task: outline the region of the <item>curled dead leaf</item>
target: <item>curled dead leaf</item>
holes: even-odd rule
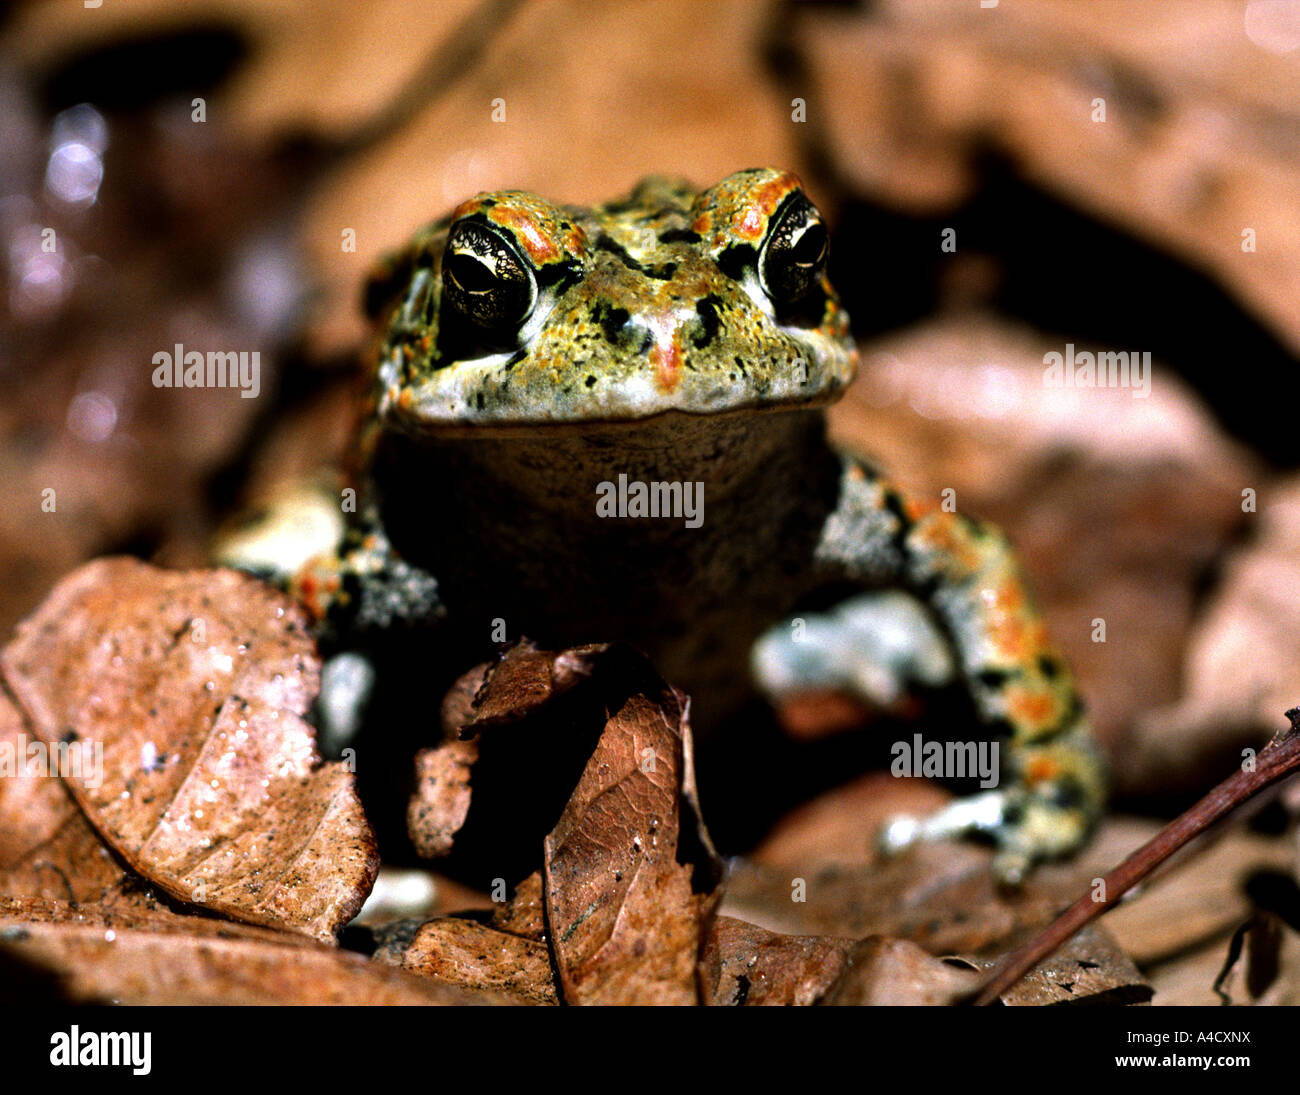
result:
[[[688,700],[658,678],[639,654],[611,647],[610,677],[625,677],[616,691],[627,697],[611,711],[595,749],[564,812],[545,842],[544,872],[546,913],[563,994],[568,1003],[695,1004],[699,999],[696,969],[705,931],[721,894],[721,866],[701,820],[695,786]]]
[[[497,661],[487,668],[473,701],[471,719],[460,727],[461,736],[467,736],[489,726],[518,722],[588,678],[609,647],[602,645],[587,645],[559,652],[542,651],[528,640],[524,639],[505,650]],[[472,681],[475,670],[466,676]]]
[[[493,915],[493,930],[544,946],[547,940],[566,1003],[698,1003],[697,967],[704,933],[720,893],[721,866],[699,816],[686,698],[663,682],[643,656],[624,646],[587,646],[557,653],[542,651],[525,641],[505,650],[495,664],[463,676],[443,706],[444,744],[420,756],[421,788],[411,806],[412,836],[424,848],[446,849],[466,815],[470,766],[477,758],[465,746],[509,756],[504,768],[527,775],[533,783],[578,779],[557,823],[540,795],[525,807],[517,797],[509,798],[516,841],[544,821],[543,838],[531,853],[543,860],[543,870],[524,879],[511,902]],[[444,925],[425,933],[445,963],[449,934],[472,930]],[[475,771],[475,799],[486,793],[483,761]],[[525,757],[540,757],[552,765],[544,780]]]
[[[407,808],[407,831],[418,853],[427,859],[448,855],[467,818],[471,803],[471,771],[480,757],[479,734],[484,730],[521,722],[587,678],[604,647],[590,646],[557,653],[540,651],[525,638],[505,649],[496,662],[474,667],[460,677],[442,700],[440,719],[443,737],[441,744],[416,753],[415,788]]]

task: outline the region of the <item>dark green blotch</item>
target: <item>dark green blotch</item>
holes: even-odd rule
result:
[[[710,294],[697,301],[696,310],[699,321],[699,328],[691,337],[692,344],[698,349],[704,348],[714,341],[720,328],[719,306],[723,301],[715,294]]]
[[[619,307],[611,307],[603,302],[598,302],[591,308],[591,320],[601,328],[607,340],[612,344],[617,345],[623,336],[623,332],[630,319],[630,314],[626,309]]]

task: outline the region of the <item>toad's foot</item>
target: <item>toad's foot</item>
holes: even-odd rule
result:
[[[1083,726],[1048,744],[1012,749],[1010,757],[1015,774],[1009,786],[956,800],[928,817],[901,815],[890,819],[877,834],[877,847],[889,856],[915,844],[977,834],[990,836],[997,847],[993,871],[1003,885],[1018,886],[1035,863],[1074,853],[1086,839],[1096,818],[1092,805],[1104,792],[1097,786],[1103,766],[1096,745]]]

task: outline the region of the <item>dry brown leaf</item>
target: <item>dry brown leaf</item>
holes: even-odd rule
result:
[[[503,651],[499,659],[482,673],[482,682],[473,699],[471,719],[460,727],[461,736],[466,737],[486,727],[520,722],[545,705],[590,677],[601,657],[609,648],[603,645],[590,645],[557,652],[541,651],[526,638]],[[461,708],[461,697],[458,693],[447,713],[447,718]],[[462,681],[468,684],[480,670],[472,670]]]
[[[536,941],[543,941],[547,939],[542,873],[538,870],[519,884],[512,900],[495,906],[490,924],[498,930]]]
[[[470,990],[500,992],[532,1004],[558,1004],[548,949],[545,943],[500,931],[468,919],[441,918],[422,923],[409,940],[395,939],[378,949],[374,956],[376,961],[393,965],[445,985],[458,986]]]
[[[1251,873],[1267,869],[1286,870],[1294,860],[1294,847],[1289,840],[1272,839],[1248,832],[1226,832],[1220,840],[1145,885],[1137,894],[1106,914],[1106,927],[1134,960],[1145,965],[1162,961],[1229,933],[1233,927],[1249,918],[1254,907],[1244,885]]]
[[[302,719],[318,688],[319,665],[301,608],[252,578],[228,571],[168,572],[128,559],[94,561],[65,578],[23,626],[0,658],[6,682],[44,743],[67,742],[102,751],[103,771],[64,779],[78,803],[104,839],[141,875],[178,899],[242,920],[302,933],[327,942],[359,909],[379,867],[374,839],[355,793],[352,775],[341,765],[320,762],[312,727]]]
[[[568,1003],[694,1004],[698,998],[696,971],[703,930],[717,902],[720,867],[702,825],[695,795],[688,701],[668,686],[655,695],[634,692],[611,716],[566,809],[545,843],[544,873],[547,916],[564,997]]]
[[[1300,251],[1300,233],[1284,213],[1300,204],[1300,187],[1280,133],[1294,133],[1297,116],[1293,57],[1263,48],[1243,26],[1244,5],[1191,0],[1170,4],[1101,4],[1056,0],[1002,5],[995,19],[977,5],[890,0],[849,12],[807,4],[788,36],[803,61],[798,89],[809,83],[825,100],[827,148],[846,183],[882,202],[929,214],[959,206],[983,177],[974,150],[1016,163],[1017,172],[1061,201],[1077,205],[1197,267],[1212,270],[1229,293],[1279,331],[1293,349],[1300,344],[1300,309],[1288,276]],[[1240,225],[1253,224],[1276,241],[1268,263],[1240,245]],[[1087,109],[1057,110],[1055,103],[1092,103],[1096,95],[1111,103],[1108,124],[1097,125]],[[1192,173],[1216,181],[1211,191],[1187,185]]]
[[[44,744],[34,734],[6,692],[0,689],[0,786],[0,894],[12,897],[41,897],[81,902],[106,900],[120,895],[127,876],[56,776],[51,775]],[[11,772],[7,766],[11,757],[15,765]]]
[[[128,927],[156,931],[309,944],[307,938],[231,921],[178,913],[159,900],[146,881],[122,867],[58,779],[45,774],[46,766],[36,763],[25,747],[35,739],[7,694],[0,690],[0,752],[14,747],[15,756],[29,758],[18,775],[0,778],[0,918],[101,927],[111,929]]]
[[[992,967],[996,955],[1011,948],[1052,919],[1059,902],[1030,884],[1015,894],[1000,892],[988,868],[988,850],[962,845],[920,845],[899,858],[857,868],[833,867],[799,877],[789,865],[780,869],[741,863],[733,867],[721,912],[761,921],[766,927],[808,935],[864,938],[837,986],[826,991],[823,1003],[949,1003],[981,982],[982,977],[952,977],[941,968],[940,956],[962,953],[960,961],[979,970]],[[1089,1002],[1128,1003],[1149,1001],[1152,991],[1112,935],[1102,930],[1081,933],[1055,964],[1046,963],[1002,998],[1004,1003],[1022,1005],[1068,1003],[1090,997]],[[915,958],[911,946],[931,956],[927,963]]]
[[[146,896],[135,902],[72,902],[42,897],[0,897],[0,922],[57,924],[113,930],[128,929],[190,936],[197,942],[210,938],[242,939],[302,947],[318,946],[315,942],[305,936],[208,916],[179,913]]]
[[[959,968],[906,941],[879,936],[869,936],[856,945],[846,957],[847,969],[823,999],[823,1004],[843,1006],[942,1006],[951,1004],[979,985],[979,975],[973,970]]]
[[[31,738],[25,720],[8,695],[0,689],[0,869],[8,869],[25,858],[31,851],[54,837],[69,819],[79,814],[76,805],[59,786],[57,777],[51,778],[42,743]]]
[[[1246,748],[1258,751],[1272,734],[1286,727],[1285,711],[1295,703],[1296,680],[1300,679],[1300,616],[1295,609],[1300,590],[1300,478],[1293,475],[1261,484],[1258,516],[1252,517],[1251,540],[1222,563],[1220,577],[1197,619],[1183,653],[1184,692],[1175,703],[1140,712],[1127,743],[1122,774],[1126,786],[1146,791],[1153,787],[1198,792],[1215,781],[1227,767],[1241,763]]]
[[[477,741],[448,741],[438,746],[418,751],[415,758],[415,789],[408,804],[407,817],[407,831],[418,854],[426,858],[440,857],[450,851],[456,833],[464,823],[470,807],[471,795],[470,779],[472,767],[479,754]]]
[[[1090,924],[1075,935],[1051,957],[1043,962],[998,998],[1006,1006],[1036,1006],[1070,1004],[1096,1004],[1123,1005],[1148,1003],[1154,991],[1106,929],[1101,924]],[[966,958],[970,965],[986,971],[994,967],[997,958]]]
[[[1271,919],[1273,914],[1261,913],[1229,940],[1219,938],[1199,949],[1181,954],[1146,971],[1156,992],[1152,1003],[1157,1006],[1219,1006],[1226,1002],[1235,1005],[1300,1006],[1300,933],[1286,925],[1259,923]]]
[[[15,757],[27,759],[17,775],[0,778],[0,919],[112,929],[132,928],[150,931],[310,945],[305,937],[221,919],[178,913],[157,899],[147,882],[122,867],[63,786],[26,747],[36,740],[7,694],[0,689],[0,753],[13,748]]]
[[[108,905],[132,902],[142,897],[147,884],[121,867],[101,838],[78,811],[46,841],[31,848],[23,858],[0,867],[0,894],[10,897],[45,898]]]
[[[720,864],[698,817],[685,698],[664,683],[641,655],[625,647],[587,646],[556,653],[541,651],[525,640],[504,651],[496,663],[463,676],[443,705],[444,744],[421,755],[422,785],[408,813],[414,838],[426,848],[446,850],[467,813],[470,765],[477,757],[461,750],[467,743],[482,747],[484,734],[503,754],[529,747],[552,751],[553,733],[565,735],[565,750],[589,740],[576,759],[585,763],[578,784],[542,849],[545,867],[522,881],[512,901],[494,912],[491,930],[544,946],[549,938],[567,1003],[697,1003],[697,966],[703,929],[716,903]],[[447,932],[470,930],[439,928],[438,961],[446,961]],[[570,690],[583,701],[572,705],[553,702]],[[468,703],[471,684],[482,682]]]
[[[539,650],[525,638],[507,649],[495,663],[477,666],[462,675],[444,697],[441,709],[442,743],[417,752],[415,787],[407,808],[407,831],[418,853],[427,859],[447,855],[467,818],[472,799],[471,772],[480,755],[478,733],[484,729],[520,722],[587,678],[604,647],[582,647],[556,654]]]
[[[455,834],[465,822],[471,799],[470,777],[472,768],[479,755],[477,741],[460,739],[460,731],[474,716],[473,702],[489,669],[489,665],[479,665],[462,675],[443,698],[440,717],[443,739],[441,745],[418,751],[415,758],[415,787],[408,804],[407,830],[418,854],[426,858],[436,858],[450,852]]]
[[[470,993],[373,962],[364,957],[282,933],[222,921],[208,921],[198,937],[184,930],[158,931],[154,921],[143,927],[106,926],[93,916],[79,922],[80,913],[28,901],[13,909],[0,906],[0,1001],[13,1004],[35,984],[64,1001],[88,1003],[242,1005],[253,1004],[332,1004],[377,1005],[508,1003],[492,993]],[[199,917],[177,917],[195,925],[205,923]]]
[[[796,1005],[803,1006],[816,1004],[845,969],[847,957],[856,948],[856,941],[830,937],[782,935],[731,917],[715,917],[700,962],[706,1002],[716,1006]]]
[[[962,844],[919,845],[899,857],[866,866],[829,868],[802,872],[789,864],[777,869],[742,863],[733,864],[721,912],[790,934],[862,938],[869,935],[884,935],[916,943],[932,954],[976,951],[995,946],[1019,932],[1046,924],[1056,910],[1056,903],[1029,886],[1014,894],[1000,892],[989,869],[990,849]]]

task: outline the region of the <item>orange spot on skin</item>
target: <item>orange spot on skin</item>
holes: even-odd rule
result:
[[[979,598],[987,611],[987,626],[990,638],[995,648],[1003,657],[1023,662],[1028,661],[1047,644],[1045,625],[1027,611],[1022,587],[1012,580],[996,587],[984,587],[979,592]]]
[[[540,265],[554,261],[561,257],[562,252],[558,246],[543,230],[536,220],[529,214],[513,209],[506,205],[496,205],[488,211],[488,218],[498,224],[511,230],[527,252],[533,262]]]
[[[733,231],[739,238],[755,241],[765,229],[769,218],[783,199],[794,190],[801,187],[800,179],[792,173],[785,172],[776,176],[754,190],[749,205],[733,220]]]
[[[736,227],[737,234],[743,238],[754,239],[759,235],[766,221],[765,211],[755,207],[751,207],[745,211]]]
[[[1019,661],[1024,659],[1026,644],[1026,631],[1022,620],[1016,617],[1011,616],[990,621],[990,637],[998,653],[1005,658]]]
[[[1045,624],[1035,616],[1024,611],[1017,605],[1013,610],[994,606],[988,613],[987,629],[994,646],[1004,657],[1024,663],[1032,661],[1038,654],[1050,650],[1050,643]]]
[[[1017,582],[1007,581],[995,588],[985,588],[980,591],[981,599],[992,609],[1009,613],[1018,612],[1024,605],[1023,589]]]
[[[296,597],[316,620],[324,619],[341,586],[338,575],[328,571],[324,580],[320,580],[312,569],[306,569],[296,577],[293,591]]]
[[[1007,696],[1008,711],[1015,725],[1036,728],[1052,725],[1057,720],[1059,704],[1057,696],[1051,692],[1022,689],[1012,689]],[[1047,762],[1053,765],[1051,774],[1055,774],[1055,762]]]
[[[938,503],[932,499],[922,498],[905,498],[904,503],[904,512],[913,523],[928,514],[939,512]],[[952,524],[951,517],[946,517],[947,523]]]
[[[665,337],[657,338],[650,350],[649,357],[654,368],[657,387],[664,393],[670,393],[676,390],[679,384],[682,364],[681,353],[675,334],[670,334]]]
[[[953,515],[940,511],[927,514],[923,522],[918,521],[915,534],[918,540],[927,547],[949,561],[948,571],[963,575],[974,574],[979,570],[981,560],[978,547],[965,532],[964,527]]]
[[[1031,759],[1026,768],[1025,775],[1026,783],[1030,785],[1053,780],[1059,775],[1059,767],[1055,760],[1046,756],[1038,756]]]
[[[482,206],[480,197],[474,197],[463,202],[454,209],[451,215],[451,220],[454,221],[462,217],[470,215],[481,210]]]

